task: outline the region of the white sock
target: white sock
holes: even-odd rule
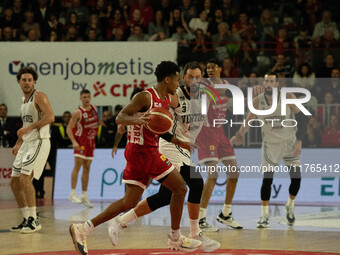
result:
[[[35,220],[37,218],[36,211],[36,206],[32,207],[28,207],[28,211],[29,217],[33,217]]]
[[[129,210],[127,213],[123,214],[125,215],[120,216],[120,222],[124,225],[128,225],[128,223],[129,223],[137,218],[138,218],[138,217],[135,212],[134,209]]]
[[[262,212],[262,216],[268,216],[269,214],[269,206],[267,205],[263,205],[261,206]]]
[[[27,206],[19,209],[21,210],[23,217],[27,220],[29,216],[29,214],[28,207]]]
[[[194,220],[193,219],[189,219],[190,221],[190,236],[193,237],[198,235],[200,231],[199,224],[198,222],[200,221],[198,219]]]
[[[287,205],[291,207],[294,207],[294,203],[295,199],[290,199],[292,198],[288,197]]]
[[[76,189],[71,189],[71,194],[76,194]]]
[[[87,196],[87,191],[82,191],[82,194],[80,195]]]
[[[170,234],[172,240],[177,241],[181,235],[181,233],[180,229],[176,230],[172,230],[172,228]]]
[[[94,229],[94,226],[91,220],[89,220],[83,223],[83,228],[86,233],[88,233]]]
[[[200,208],[199,215],[199,219],[201,219],[205,217],[206,217],[206,208]]]
[[[222,211],[222,212],[224,216],[228,216],[231,212],[231,204],[224,204]]]

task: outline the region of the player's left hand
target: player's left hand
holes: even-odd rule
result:
[[[300,140],[298,140],[294,143],[293,148],[293,153],[294,157],[296,157],[300,155],[301,153],[302,145],[302,141]]]

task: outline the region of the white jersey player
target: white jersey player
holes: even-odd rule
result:
[[[299,155],[301,154],[302,140],[306,131],[306,118],[297,106],[291,105],[286,106],[286,116],[281,116],[281,101],[278,99],[277,108],[272,114],[261,116],[250,112],[245,120],[246,126],[242,126],[235,136],[231,140],[232,143],[240,144],[244,135],[249,128],[249,121],[256,118],[261,120],[263,125],[261,126],[263,140],[262,145],[262,160],[263,180],[261,190],[261,195],[262,215],[257,224],[257,228],[267,228],[269,225],[269,216],[268,209],[274,172],[273,169],[283,159],[286,166],[290,168],[291,183],[289,189],[289,196],[287,204],[285,206],[287,223],[291,226],[295,223],[294,208],[294,201],[300,187],[301,178],[300,159]],[[260,95],[253,100],[253,105],[255,109],[260,110],[270,109],[273,103],[273,88],[278,86],[277,77],[276,73],[270,73],[265,75],[264,80],[265,93]],[[296,98],[294,94],[287,93],[287,98]],[[297,121],[297,130],[294,126]]]
[[[190,98],[190,87],[186,86],[181,86],[177,89],[174,101],[179,103],[176,108],[170,108],[170,112],[171,112],[174,118],[173,124],[169,132],[178,138],[184,141],[189,142],[194,142],[196,139],[203,125],[205,120],[205,116],[201,114],[200,107],[201,99]],[[185,164],[189,166],[194,165],[191,159],[190,152],[161,138],[159,151],[166,156],[178,170]],[[194,85],[190,86],[193,87]]]
[[[49,124],[54,121],[54,115],[50,104],[46,95],[42,92],[35,90],[34,86],[38,77],[36,71],[30,67],[22,67],[17,74],[17,80],[20,85],[24,95],[20,110],[23,123],[23,127],[18,130],[18,139],[11,152],[16,156],[11,177],[11,187],[19,207],[20,208],[24,218],[23,222],[17,226],[12,227],[10,231],[19,231],[22,233],[31,233],[40,230],[41,226],[37,218],[36,211],[35,190],[32,182],[32,178],[39,179],[45,166],[50,150],[50,132]]]

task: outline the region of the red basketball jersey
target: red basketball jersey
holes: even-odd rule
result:
[[[96,110],[92,104],[90,110],[85,110],[84,108],[80,106],[79,109],[81,113],[81,116],[75,127],[73,128],[73,132],[76,137],[83,139],[88,139],[93,140],[97,134],[98,131],[99,121],[98,115]]]
[[[219,100],[216,100],[216,104],[212,101],[210,101],[210,102],[207,115],[208,115],[207,122],[206,120],[205,126],[210,127],[212,127],[214,123],[214,119],[226,119],[226,114],[228,106],[228,98],[223,96],[224,97],[220,97],[222,102],[222,105]]]
[[[139,146],[141,145],[147,147],[154,147],[158,148],[158,145],[159,135],[156,134],[148,130],[145,126],[141,125],[131,125],[129,126],[128,127],[128,132],[127,134],[128,142],[134,145]],[[170,101],[170,97],[167,95],[165,99],[161,99],[154,88],[149,88],[145,90],[145,92],[150,94],[151,98],[151,105],[149,109],[149,110],[155,108],[161,107],[167,109],[169,109]],[[137,113],[140,114],[142,113]]]

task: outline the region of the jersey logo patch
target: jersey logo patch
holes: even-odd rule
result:
[[[215,149],[214,145],[210,145],[209,147],[210,151],[214,151]]]
[[[165,156],[162,155],[159,157],[163,160],[161,161],[166,161],[167,160]]]

